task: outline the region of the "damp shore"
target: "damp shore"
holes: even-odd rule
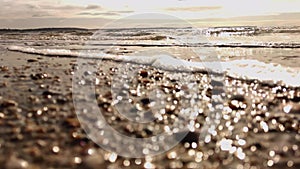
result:
[[[74,58],[58,57],[51,57],[13,52],[6,49],[1,49],[0,68],[0,154],[0,168],[30,168],[34,169],[45,168],[213,168],[300,168],[300,155],[299,151],[300,141],[300,88],[294,87],[289,87],[279,84],[267,84],[256,81],[245,81],[224,76],[223,81],[213,81],[206,72],[175,72],[158,69],[150,66],[104,60],[96,64],[94,60],[82,60]],[[176,135],[182,131],[188,131],[186,136],[178,140],[178,144],[171,149],[156,156],[149,156],[145,152],[145,158],[131,158],[119,156],[114,152],[107,151],[91,140],[78,119],[74,105],[74,93],[79,95],[83,104],[94,98],[107,123],[120,133],[135,138],[145,138],[154,136],[160,133],[173,131],[175,141]],[[74,91],[73,84],[78,84],[78,87],[91,85],[95,86],[95,96],[87,98],[80,90]],[[88,77],[92,75],[93,79],[75,79],[74,75],[80,67],[80,63],[93,67],[92,71],[83,71],[83,77]],[[222,98],[217,103],[222,105],[217,117],[212,115],[215,96]],[[190,113],[195,113],[195,118],[179,125],[174,125],[181,118]],[[128,118],[138,121],[152,119],[146,123],[132,123]],[[127,150],[124,145],[111,145],[117,148]],[[203,132],[206,126],[212,127],[207,132]],[[123,116],[120,112],[127,112],[128,117]],[[93,118],[94,114],[90,112],[89,116]],[[216,119],[217,123],[210,123]]]

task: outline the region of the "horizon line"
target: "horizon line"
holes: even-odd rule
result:
[[[72,27],[65,26],[67,27],[61,26],[63,27],[44,27],[26,28],[0,28],[0,31],[38,31],[57,30],[112,30],[116,29],[120,30],[133,29],[174,29],[178,28],[179,29],[196,28],[200,28],[196,26],[192,27],[193,26],[183,27],[174,26],[158,27],[129,27],[111,28],[94,28],[76,27]],[[267,27],[290,27],[288,28],[296,27],[300,27],[300,25],[295,25],[279,26],[273,25],[275,26],[253,26],[249,25],[231,26],[225,25],[223,26],[213,26],[201,27],[201,28],[220,28],[233,27],[254,27],[258,28]]]

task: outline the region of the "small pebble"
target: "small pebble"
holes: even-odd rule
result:
[[[15,156],[11,156],[6,163],[5,168],[8,169],[25,169],[29,167],[29,166],[28,162],[22,159],[18,158]]]
[[[6,107],[14,106],[18,106],[18,103],[16,101],[12,100],[3,100],[1,104],[1,106]]]
[[[38,62],[38,60],[34,59],[29,59],[26,61],[30,63],[33,62]]]
[[[94,155],[87,156],[84,160],[83,162],[86,167],[91,169],[100,168],[106,168],[105,165],[104,157],[102,155],[98,154],[92,154]]]

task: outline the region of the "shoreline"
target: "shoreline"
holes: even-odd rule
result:
[[[109,53],[97,53],[85,54],[85,52],[73,52],[70,50],[53,50],[55,51],[15,46],[11,46],[4,49],[14,52],[18,52],[26,54],[39,55],[47,57],[57,57],[93,60],[97,61],[105,60],[115,62],[121,62],[149,66],[165,70],[165,71],[199,73],[203,73],[213,75],[222,76],[242,81],[256,81],[263,84],[268,85],[271,87],[277,85],[295,89],[300,88],[300,84],[297,80],[300,76],[300,72],[299,68],[289,67],[285,67],[277,63],[267,63],[253,59],[246,59],[226,61],[222,61],[217,59],[213,61],[199,60],[201,61],[191,61],[184,59],[177,58],[171,55],[158,54],[153,57],[146,56],[126,55],[120,54],[113,55]]]

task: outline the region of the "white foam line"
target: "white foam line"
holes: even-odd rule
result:
[[[34,54],[47,55],[67,56],[74,57],[93,58],[106,59],[118,61],[130,62],[140,64],[150,65],[154,67],[172,71],[204,71],[218,73],[224,73],[229,76],[240,79],[257,80],[262,82],[274,84],[275,83],[281,82],[289,86],[296,87],[300,87],[300,74],[299,70],[288,68],[283,67],[279,65],[269,64],[255,60],[238,60],[222,62],[190,62],[182,59],[178,59],[168,55],[144,56],[111,55],[102,53],[95,53],[74,51],[63,49],[38,49],[19,46],[11,46],[7,48],[10,50]]]

